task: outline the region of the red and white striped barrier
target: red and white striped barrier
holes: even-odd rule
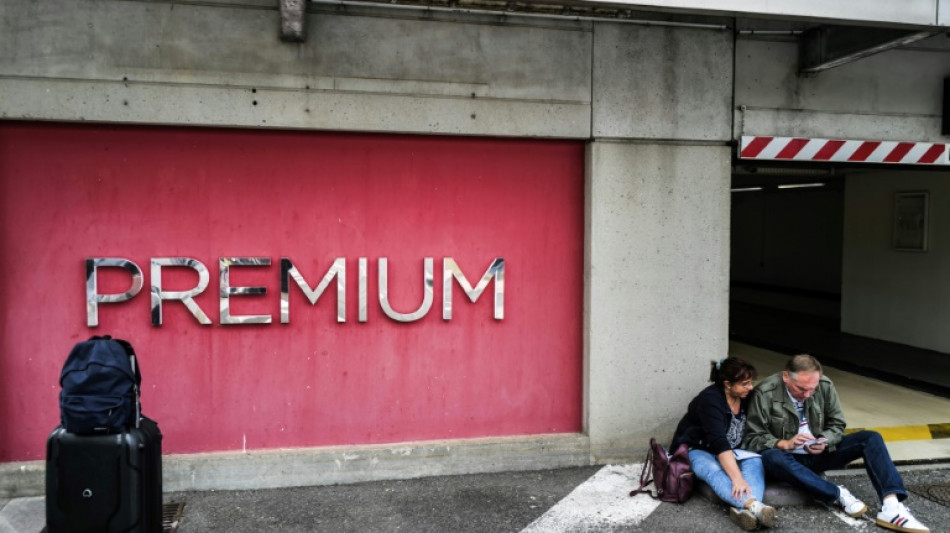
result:
[[[880,141],[868,141],[756,136],[741,136],[740,159],[794,161],[883,163],[902,164],[949,165],[950,161],[947,143]]]

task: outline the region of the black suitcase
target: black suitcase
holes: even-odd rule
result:
[[[48,533],[129,532],[162,533],[162,502],[161,433],[156,423],[142,416],[140,427],[116,434],[83,436],[71,434],[60,426],[50,434],[47,443],[46,468],[46,512]]]

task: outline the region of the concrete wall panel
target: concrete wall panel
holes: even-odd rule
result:
[[[950,204],[950,172],[880,172],[848,176],[846,185],[843,263],[842,330],[849,333],[950,353],[950,330],[946,326],[950,318],[950,219],[946,215],[946,206]],[[927,253],[898,251],[892,248],[895,193],[903,191],[928,191],[930,195],[929,244]]]
[[[595,34],[593,137],[669,139],[728,140],[730,133],[731,78],[732,74],[732,36],[730,32],[712,30],[608,24],[598,24]]]
[[[279,23],[276,3],[253,1],[241,4],[217,5],[99,0],[78,4],[72,2],[8,3],[0,35],[0,75],[6,77],[0,118],[21,118],[386,131],[585,138],[589,135],[591,34],[590,23],[456,15],[397,17],[390,11],[351,15],[319,10],[308,15],[309,39],[303,44],[282,43],[278,38]]]
[[[588,283],[588,428],[593,455],[596,461],[631,459],[640,453],[651,435],[668,441],[690,398],[705,385],[709,361],[727,355],[729,240],[729,217],[730,159],[727,147],[657,145],[594,141],[590,150],[588,209],[589,270]]]
[[[798,52],[796,42],[741,39],[736,43],[736,135],[763,135],[885,140],[930,141],[941,140],[940,123],[942,104],[943,79],[950,75],[950,66],[945,48],[930,47],[924,40],[918,46],[886,52],[809,76],[798,76]],[[942,34],[931,39],[947,39]]]

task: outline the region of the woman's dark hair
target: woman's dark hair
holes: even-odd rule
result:
[[[709,381],[721,385],[725,382],[736,383],[757,378],[757,372],[755,367],[741,358],[733,357],[729,357],[718,361],[711,361],[711,371]]]

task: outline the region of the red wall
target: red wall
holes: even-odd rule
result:
[[[158,421],[165,435],[165,453],[336,445],[580,431],[582,406],[583,144],[574,142],[262,131],[8,123],[0,123],[0,329],[0,461],[42,459],[46,436],[58,422],[59,371],[72,344],[97,333],[130,339],[141,356],[144,412]],[[202,327],[178,301],[164,303],[164,326],[151,326],[149,308],[150,258],[181,256],[200,259],[212,273],[208,289],[195,299],[214,324]],[[122,257],[136,262],[144,272],[145,288],[129,302],[99,305],[99,328],[86,327],[84,260],[88,257]],[[280,257],[289,257],[313,287],[338,256],[347,261],[347,322],[337,323],[335,282],[313,307],[292,283],[290,324],[280,324]],[[455,284],[453,320],[442,320],[442,257],[453,257],[474,285],[496,256],[506,259],[504,320],[492,318],[493,284],[474,305]],[[232,297],[231,314],[271,314],[270,325],[221,325],[218,316],[218,257],[270,256],[271,267],[233,267],[231,286],[267,286],[267,295]],[[436,259],[433,309],[418,322],[399,323],[384,316],[377,300],[377,259],[388,257],[390,301],[398,312],[414,311],[422,301],[423,257]],[[358,260],[369,259],[369,321],[358,322]],[[192,271],[165,268],[164,290],[189,290],[198,280]],[[122,269],[100,271],[100,293],[123,292],[130,280]]]

